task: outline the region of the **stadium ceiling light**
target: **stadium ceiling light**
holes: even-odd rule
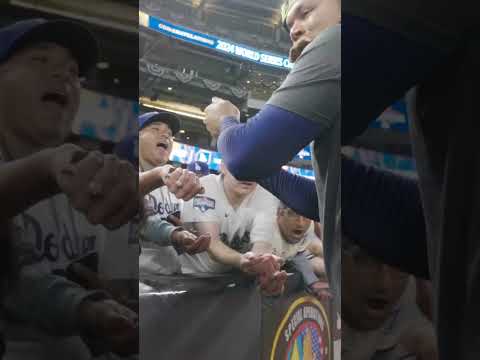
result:
[[[107,69],[111,66],[110,65],[108,62],[104,61],[100,62],[99,61],[96,65],[98,69],[103,70]]]
[[[162,101],[158,100],[149,99],[145,97],[141,97],[138,102],[143,106],[153,109],[166,111],[190,118],[200,120],[205,120],[205,114],[198,108],[184,104],[175,103]]]

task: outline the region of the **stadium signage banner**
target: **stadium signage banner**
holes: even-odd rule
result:
[[[288,279],[286,293],[279,298],[263,297],[250,280],[241,276],[225,275],[198,278],[192,277],[172,276],[154,279],[149,276],[142,278],[143,283],[140,287],[140,349],[143,360],[171,359],[180,360],[210,360],[217,359],[242,360],[340,360],[339,351],[335,351],[335,344],[340,342],[339,321],[330,302],[320,302],[298,288],[301,279],[298,273]]]
[[[333,359],[332,342],[329,319],[323,305],[315,299],[309,296],[302,296],[293,301],[284,315],[276,331],[270,354],[270,360],[284,359],[295,360],[307,360],[322,359],[329,360]]]
[[[182,26],[176,25],[164,20],[149,15],[146,23],[148,27],[167,36],[173,37],[192,44],[209,48],[219,52],[259,64],[288,70],[292,68],[292,64],[287,57],[262,51],[257,50],[249,47],[195,31]]]

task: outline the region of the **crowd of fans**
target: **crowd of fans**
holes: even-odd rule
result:
[[[100,144],[71,135],[72,124],[80,103],[80,78],[96,64],[98,51],[94,37],[82,27],[65,21],[28,20],[0,29],[0,243],[1,269],[0,354],[7,359],[88,359],[94,356],[138,356],[138,296],[101,275],[113,253],[105,249],[125,247],[139,262],[140,275],[127,271],[125,276],[136,282],[141,275],[216,274],[238,270],[257,282],[264,296],[282,296],[290,270],[300,272],[304,288],[322,301],[332,300],[332,308],[340,313],[343,322],[342,355],[347,359],[476,359],[478,346],[476,324],[478,289],[478,229],[473,222],[479,172],[465,167],[464,157],[477,164],[477,154],[464,146],[471,133],[453,127],[451,138],[446,124],[437,138],[431,126],[438,114],[431,82],[414,94],[412,135],[420,182],[365,166],[341,155],[341,146],[350,142],[367,120],[430,73],[431,64],[448,59],[447,52],[411,41],[412,31],[379,29],[376,16],[359,15],[353,6],[342,19],[348,36],[341,46],[341,8],[339,0],[287,0],[284,21],[292,40],[291,61],[295,63],[287,78],[260,112],[246,123],[239,123],[240,111],[228,101],[216,99],[205,109],[207,130],[217,139],[223,162],[220,174],[211,174],[198,162],[185,169],[168,164],[174,135],[179,129],[177,117],[165,112],[150,112],[139,117],[138,163],[132,164],[118,156],[91,150],[115,151],[111,144]],[[347,106],[342,123],[340,94],[366,81],[349,81],[341,88],[340,51],[345,49],[355,56],[344,56],[350,76],[377,76],[373,102]],[[279,169],[310,142],[313,146],[315,181],[310,181]],[[386,76],[398,60],[395,51],[365,51],[370,42],[394,43],[415,61],[415,69],[398,62],[398,80]],[[466,128],[472,127],[473,115],[467,111],[461,117]],[[465,55],[459,67],[478,72]],[[452,302],[448,297],[451,286],[459,291]],[[358,124],[348,111],[361,112]],[[419,31],[433,45],[432,34]],[[358,65],[372,71],[351,71]],[[115,253],[117,264],[128,265]],[[354,95],[362,100],[363,88]],[[454,49],[459,43],[444,41]],[[463,89],[460,81],[451,88]],[[141,250],[133,244],[139,238]]]

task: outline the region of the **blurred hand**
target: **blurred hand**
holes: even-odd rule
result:
[[[309,287],[313,295],[320,301],[326,301],[330,300],[334,297],[333,296],[330,292],[328,283],[320,281],[314,283]]]
[[[173,214],[171,214],[167,216],[166,220],[175,226],[180,227],[182,226],[182,222],[180,218],[177,216]]]
[[[85,214],[89,222],[95,225],[101,224],[110,229],[118,228],[132,219],[139,212],[141,201],[137,188],[138,176],[137,172],[130,163],[123,161],[112,155],[105,155],[99,152],[87,152],[73,144],[65,144],[53,150],[49,168],[50,175],[60,192],[65,194],[74,208]]]
[[[206,118],[204,119],[204,123],[207,129],[211,135],[215,138],[219,136],[220,132],[221,123],[224,117],[233,117],[240,121],[240,110],[234,105],[230,102],[226,100],[220,98],[214,97],[211,104],[204,109],[204,111],[206,114]]]
[[[261,291],[268,296],[277,296],[282,295],[285,289],[285,285],[287,278],[287,273],[284,271],[277,271],[271,277],[266,274],[259,275],[257,278],[260,286]]]
[[[132,355],[138,353],[139,343],[138,315],[126,307],[112,300],[93,301],[87,300],[80,304],[78,316],[80,327],[84,335],[102,343],[109,351],[122,356]]]
[[[188,170],[180,168],[175,168],[171,166],[166,167],[164,166],[161,173],[161,177],[164,185],[168,188],[168,190],[172,193],[179,199],[186,201],[192,199],[195,195],[199,194],[203,194],[205,190],[200,183],[198,176],[194,173]]]
[[[67,277],[70,281],[74,281],[86,289],[91,289],[102,290],[110,293],[110,290],[105,279],[97,273],[93,271],[86,266],[80,263],[72,263],[67,269]]]
[[[185,230],[175,230],[172,234],[172,241],[181,249],[191,255],[203,252],[207,250],[210,244],[211,238],[210,234],[205,234],[198,237],[190,232]]]
[[[240,265],[240,269],[244,272],[251,275],[258,275],[263,274],[272,277],[275,272],[279,271],[283,263],[282,259],[274,255],[270,254],[265,254],[259,255],[251,252],[246,252],[248,253],[242,254]]]

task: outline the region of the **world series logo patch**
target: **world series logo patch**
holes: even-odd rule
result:
[[[331,349],[331,334],[327,315],[323,306],[319,301],[312,297],[303,297],[296,300],[290,307],[281,322],[276,332],[271,353],[270,360],[331,360],[333,355]]]
[[[193,200],[193,207],[198,209],[203,213],[204,213],[210,209],[215,209],[215,203],[216,205],[215,199],[203,196],[195,196]]]

